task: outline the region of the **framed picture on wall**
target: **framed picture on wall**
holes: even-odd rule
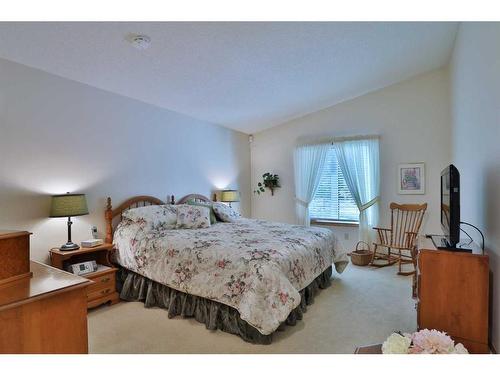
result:
[[[398,183],[398,194],[425,194],[425,167],[424,163],[409,163],[407,164],[400,164],[398,170],[398,174],[399,178]]]

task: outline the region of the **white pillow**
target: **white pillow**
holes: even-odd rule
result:
[[[209,207],[188,205],[182,205],[177,205],[177,215],[176,228],[192,229],[205,228],[210,227],[210,211]]]
[[[151,205],[142,207],[128,209],[122,213],[123,218],[130,220],[142,226],[146,229],[153,230],[174,229],[177,222],[177,211],[176,206],[170,205]]]
[[[241,216],[239,213],[234,210],[229,206],[225,204],[220,202],[215,202],[212,207],[219,221],[226,222],[235,222],[239,220]]]

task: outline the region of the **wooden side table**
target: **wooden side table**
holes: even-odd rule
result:
[[[94,260],[98,265],[97,271],[87,274],[81,276],[94,282],[87,288],[87,307],[92,308],[108,302],[112,304],[119,302],[119,296],[116,290],[116,274],[117,270],[110,261],[109,256],[113,248],[113,244],[104,244],[90,248],[82,248],[72,251],[62,251],[57,248],[50,249],[51,265],[60,269],[64,269],[71,264]]]
[[[376,345],[371,345],[367,346],[357,347],[354,353],[355,354],[382,354],[382,344],[374,344]]]

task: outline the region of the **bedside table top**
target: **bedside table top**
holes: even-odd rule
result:
[[[95,251],[109,250],[113,249],[114,244],[104,244],[99,246],[91,247],[80,247],[80,249],[76,250],[66,251],[62,251],[58,248],[54,248],[50,249],[51,254],[55,254],[67,256],[71,256],[88,253],[97,252]]]

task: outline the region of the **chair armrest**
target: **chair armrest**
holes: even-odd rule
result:
[[[373,227],[372,229],[379,231],[379,230],[382,231],[392,231],[392,229],[387,228]]]

